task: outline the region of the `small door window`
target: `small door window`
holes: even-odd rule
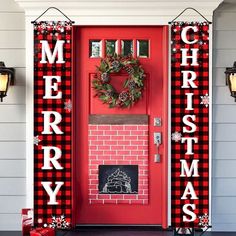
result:
[[[89,57],[92,58],[101,58],[102,56],[113,55],[116,53],[119,54],[119,53],[124,56],[130,56],[128,55],[136,56],[140,58],[148,58],[150,55],[149,50],[149,40],[141,39],[143,40],[135,40],[135,53],[134,50],[134,41],[132,40],[128,40],[108,39],[104,40],[98,39],[93,39],[89,40]],[[121,46],[118,52],[118,44]]]
[[[89,54],[90,58],[97,58],[102,57],[102,40],[90,40],[89,43]]]
[[[114,55],[114,53],[118,53],[117,40],[106,40],[105,44],[106,50],[106,55]]]
[[[133,40],[121,40],[121,54],[124,56],[133,55]]]
[[[149,57],[149,41],[147,40],[137,40],[137,55],[138,57],[147,58]]]

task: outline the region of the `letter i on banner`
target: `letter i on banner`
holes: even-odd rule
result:
[[[71,171],[71,112],[72,107],[71,96],[71,82],[72,78],[71,73],[71,44],[71,35],[72,27],[71,22],[61,21],[43,21],[34,23],[34,220],[35,226],[42,225],[46,225],[54,228],[58,226],[56,222],[60,221],[60,228],[63,229],[70,227],[71,223],[72,200]]]
[[[171,26],[171,133],[171,194],[171,226],[177,228],[203,228],[209,226],[209,26],[207,22],[173,22]]]

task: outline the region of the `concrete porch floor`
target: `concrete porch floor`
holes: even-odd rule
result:
[[[57,232],[56,236],[171,236],[173,235],[171,231],[143,230],[130,230],[124,229],[126,230],[119,229],[121,230],[115,229],[96,229],[90,228],[92,229],[78,229],[73,231],[67,232],[65,231],[61,232]],[[205,232],[207,233],[203,234],[205,236],[236,236],[236,232]],[[0,236],[20,236],[22,235],[20,231],[0,231]],[[201,232],[197,232],[194,236],[200,236]]]

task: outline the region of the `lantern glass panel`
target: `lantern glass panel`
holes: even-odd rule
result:
[[[231,90],[232,92],[236,92],[236,74],[231,74],[230,76]]]
[[[8,79],[9,79],[8,75],[4,74],[0,74],[0,92],[6,92],[7,91],[8,83]]]
[[[230,75],[231,74],[227,73],[225,74],[226,84],[227,86],[229,82],[228,83],[230,76]]]

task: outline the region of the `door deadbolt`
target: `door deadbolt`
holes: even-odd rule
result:
[[[161,125],[161,118],[159,117],[155,117],[154,120],[154,126],[156,126],[160,127]]]

